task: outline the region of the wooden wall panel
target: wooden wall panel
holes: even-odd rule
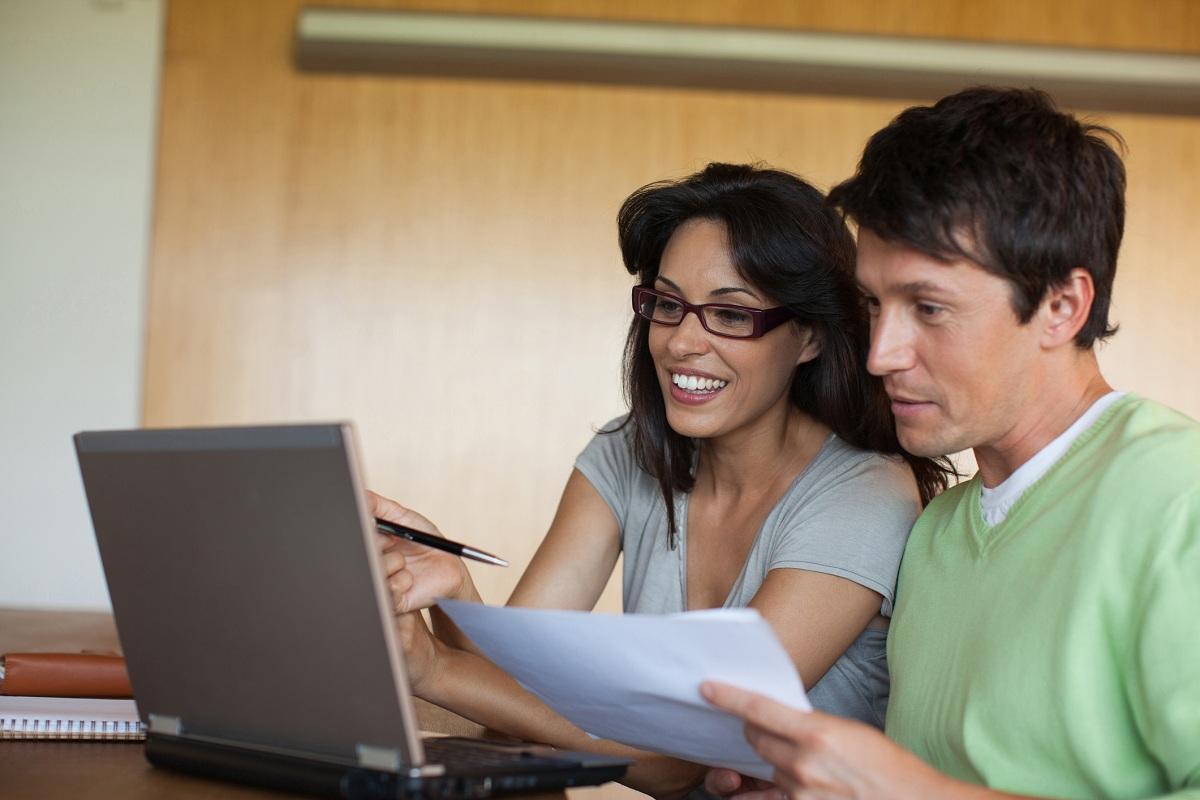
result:
[[[533,83],[296,74],[289,63],[290,38],[297,0],[172,0],[169,7],[148,318],[144,414],[147,426],[351,418],[359,424],[370,485],[429,514],[446,532],[513,559],[513,570],[474,570],[486,599],[502,601],[544,532],[574,458],[594,427],[622,411],[619,366],[630,283],[615,246],[614,215],[623,196],[650,180],[687,174],[711,160],[761,160],[800,172],[824,188],[850,173],[866,138],[906,104],[892,101]],[[1115,310],[1124,330],[1101,356],[1112,379],[1200,417],[1200,377],[1193,370],[1200,274],[1192,267],[1199,245],[1200,119],[1124,116],[1108,118],[1130,141],[1130,217]],[[1170,50],[1200,50],[1196,2],[1094,2],[813,3],[627,2],[328,2],[322,5],[390,6],[679,20]],[[620,607],[612,585],[601,607]]]
[[[1111,383],[1169,403],[1200,420],[1200,361],[1195,354],[1200,328],[1196,309],[1200,307],[1200,269],[1196,269],[1200,235],[1200,118],[1178,118],[1132,115],[1116,115],[1098,118],[1121,133],[1129,145],[1126,160],[1128,178],[1126,234],[1115,284],[1112,318],[1122,326],[1119,333],[1100,349],[1100,360]]]
[[[970,40],[1170,52],[1200,52],[1200,3],[1195,0],[931,0],[740,0],[665,0],[451,0],[345,0],[335,3],[318,3],[323,6],[387,7],[420,10],[645,21],[794,29],[929,38],[949,38]]]

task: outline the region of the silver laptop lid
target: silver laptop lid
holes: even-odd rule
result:
[[[358,473],[357,447],[351,425],[330,425],[84,432],[74,438],[120,637],[140,713],[179,720],[183,734],[288,750],[330,759],[360,762],[362,754],[396,753],[400,764],[414,766],[424,761],[382,571]]]

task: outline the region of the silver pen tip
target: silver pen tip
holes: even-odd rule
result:
[[[490,554],[470,547],[464,546],[462,549],[462,555],[480,561],[498,566],[505,567],[509,566],[509,562],[503,559]]]

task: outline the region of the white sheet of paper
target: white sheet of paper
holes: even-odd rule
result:
[[[743,736],[743,721],[711,707],[698,692],[702,681],[715,680],[758,692],[800,710],[812,710],[797,671],[766,621],[753,609],[708,610],[668,615],[610,614],[497,607],[446,600],[438,603],[484,654],[552,708],[591,735],[712,766],[724,766],[752,776],[769,779],[774,769],[755,754]]]

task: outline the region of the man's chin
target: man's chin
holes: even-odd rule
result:
[[[897,437],[902,447],[909,453],[916,456],[932,458],[944,456],[960,451],[964,447],[958,447],[954,443],[923,426],[897,424]]]

